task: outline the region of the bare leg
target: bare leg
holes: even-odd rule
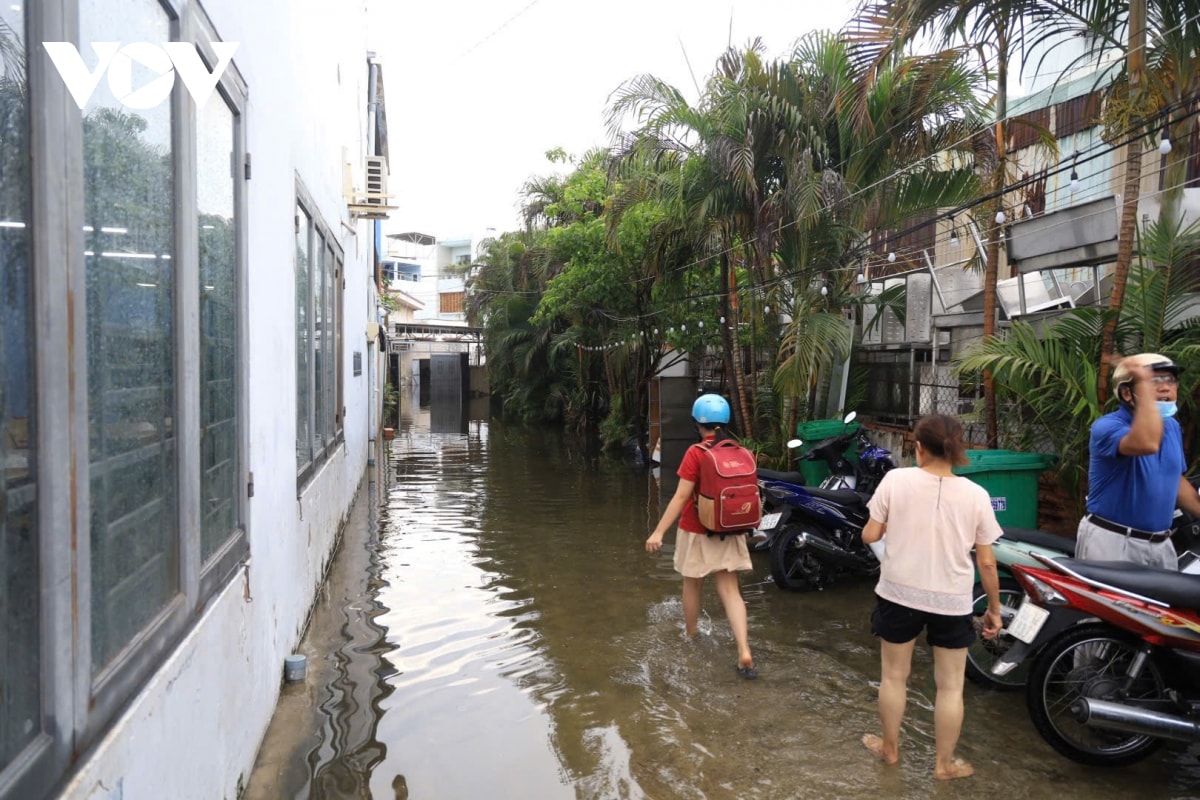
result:
[[[697,634],[699,613],[701,605],[701,595],[703,584],[703,578],[692,578],[684,576],[682,600],[685,622],[685,631],[688,638],[693,637]]]
[[[863,735],[863,744],[885,763],[894,764],[899,760],[899,736],[907,699],[907,682],[911,668],[911,661],[916,639],[906,643],[896,644],[881,640],[881,679],[879,693],[879,711],[883,734],[882,738],[871,734]]]
[[[728,571],[720,571],[713,574],[717,592],[721,600],[734,637],[738,652],[738,666],[753,666],[753,660],[748,641],[748,627],[746,607],[740,593],[739,580],[736,573]]]
[[[954,753],[960,733],[964,714],[963,701],[963,690],[967,648],[951,649],[934,647],[935,677],[937,688],[934,717],[935,723],[936,758],[934,774],[936,779],[945,780],[967,777],[973,774],[973,767],[962,759],[955,757]]]

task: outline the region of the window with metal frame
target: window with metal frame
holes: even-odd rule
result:
[[[298,484],[303,485],[343,439],[341,378],[343,369],[341,350],[342,282],[343,254],[328,226],[315,210],[315,204],[298,178],[297,185],[296,242],[297,450]]]
[[[160,104],[135,109],[101,80],[81,111],[47,59],[29,60],[30,42],[70,41],[83,51],[89,41],[192,42],[210,71],[216,63],[216,31],[198,4],[179,0],[16,0],[0,7],[0,290],[0,646],[0,800],[44,796],[97,741],[197,619],[205,600],[226,584],[248,552],[245,495],[245,187],[244,180],[246,87],[234,63],[224,70],[206,106],[198,109],[181,83]]]

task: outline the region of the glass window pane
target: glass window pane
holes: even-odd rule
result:
[[[0,242],[0,771],[40,732],[40,653],[38,560],[36,506],[35,414],[29,208],[30,188],[24,6],[18,2],[0,4]]]
[[[325,347],[326,353],[325,366],[325,413],[322,422],[323,432],[327,442],[332,442],[336,438],[335,419],[336,412],[337,338],[336,334],[339,328],[339,322],[335,315],[335,298],[340,290],[340,283],[336,278],[336,263],[332,247],[327,245],[325,256],[326,289],[324,306],[325,312]]]
[[[309,400],[309,374],[310,354],[309,317],[308,309],[310,300],[309,258],[311,219],[302,207],[297,204],[296,261],[296,416],[297,426],[296,443],[298,471],[305,469],[312,462],[312,442],[309,423],[309,414],[311,407]]]
[[[91,514],[91,650],[93,671],[101,670],[167,603],[178,590],[175,411],[175,348],[172,114],[169,100],[136,111],[116,100],[107,81],[101,81],[84,111],[84,228],[87,289],[88,392],[90,444],[89,471]],[[169,42],[170,28],[166,14],[154,0],[87,0],[80,7],[80,41]],[[133,68],[135,92],[147,77]]]
[[[237,240],[234,218],[234,115],[218,92],[202,107],[197,109],[197,134],[198,182],[200,299],[199,304],[200,335],[201,491],[201,554],[204,562],[226,542],[239,523],[238,515],[237,404]]]
[[[313,349],[314,365],[313,374],[315,383],[313,390],[314,412],[313,418],[314,428],[314,454],[320,456],[324,446],[323,431],[323,417],[325,409],[325,396],[324,387],[327,381],[324,372],[326,349],[325,334],[324,296],[326,291],[325,270],[324,265],[326,261],[324,236],[318,234],[315,240],[312,274],[313,282],[314,345]]]

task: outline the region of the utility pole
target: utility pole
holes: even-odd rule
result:
[[[1098,401],[1102,407],[1108,397],[1111,363],[1114,353],[1117,317],[1121,309],[1132,258],[1142,170],[1143,126],[1145,121],[1140,112],[1143,92],[1147,13],[1146,0],[1129,0],[1129,36],[1127,56],[1127,68],[1130,100],[1134,109],[1134,118],[1130,120],[1131,138],[1126,147],[1126,166],[1113,286],[1109,309],[1116,312],[1103,329],[1098,380]]]

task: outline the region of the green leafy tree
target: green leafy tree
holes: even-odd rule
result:
[[[1081,515],[1087,486],[1088,439],[1091,422],[1116,406],[1115,398],[1104,398],[1100,391],[1102,373],[1110,369],[1100,367],[1104,329],[1117,311],[1083,306],[1067,312],[1042,331],[1023,321],[1015,321],[1006,335],[983,340],[965,353],[956,368],[960,374],[973,375],[989,369],[1002,387],[1001,398],[1012,406],[1012,418],[1018,422],[1007,429],[1013,445],[1022,450],[1048,451],[1058,456],[1056,473],[1061,486],[1072,499],[1074,516]],[[1135,266],[1131,273],[1128,297],[1114,328],[1121,353],[1162,352],[1184,366],[1179,389],[1183,420],[1191,420],[1192,460],[1198,456],[1195,433],[1196,391],[1200,384],[1200,370],[1192,366],[1200,352],[1200,320],[1192,315],[1192,293],[1200,287],[1188,265],[1200,255],[1200,224],[1181,229],[1178,221],[1162,220],[1144,228]]]

